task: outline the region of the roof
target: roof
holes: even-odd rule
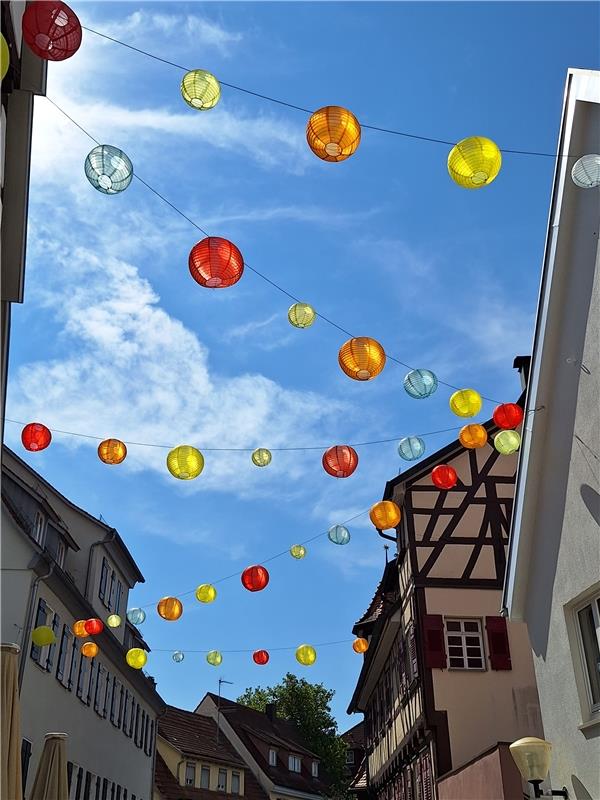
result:
[[[366,757],[365,755],[349,787],[349,792],[360,792],[367,791],[367,780]]]
[[[231,800],[232,795],[223,792],[178,785],[179,784],[157,749],[156,756],[154,779],[154,784],[163,800]],[[268,794],[264,791],[247,767],[244,771],[244,799],[249,800],[267,800]]]
[[[216,722],[211,718],[171,706],[167,706],[166,714],[158,720],[158,733],[183,754],[187,756],[201,757],[232,766],[244,766],[244,762],[221,731],[217,742],[217,729]]]
[[[357,633],[358,630],[370,624],[375,623],[382,613],[386,603],[386,596],[393,591],[397,592],[398,588],[397,557],[395,557],[386,564],[383,574],[367,609],[361,618],[355,624],[353,628],[353,633]]]
[[[361,721],[345,732],[340,735],[342,739],[350,749],[357,749],[364,748],[365,739],[364,722]]]

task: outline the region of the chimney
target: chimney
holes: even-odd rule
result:
[[[267,703],[265,709],[265,713],[268,719],[272,722],[274,722],[276,714],[276,703]]]

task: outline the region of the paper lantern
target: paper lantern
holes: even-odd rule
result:
[[[301,559],[305,557],[306,553],[306,549],[303,545],[297,544],[290,547],[290,555],[295,559]]]
[[[309,119],[306,131],[307,142],[313,153],[323,160],[330,162],[337,162],[345,160],[355,152],[360,142],[361,130],[358,120],[349,110],[338,106],[326,106],[314,112]]]
[[[3,34],[0,33],[0,80],[4,80],[8,71],[10,64],[10,51],[6,40]]]
[[[53,631],[50,627],[42,625],[37,627],[32,630],[31,637],[33,644],[38,647],[42,647],[54,644],[56,641],[56,637]]]
[[[175,477],[181,480],[190,480],[196,478],[202,471],[204,467],[204,458],[201,452],[192,446],[186,445],[180,445],[169,452],[167,459],[167,467],[170,473]]]
[[[464,448],[471,449],[475,449],[483,447],[486,445],[488,437],[486,429],[481,424],[469,424],[461,428],[458,439]]]
[[[244,263],[241,252],[233,243],[226,239],[218,237],[207,237],[196,244],[192,249],[189,256],[189,269],[194,280],[202,286],[209,288],[227,288],[238,282],[243,275]]]
[[[97,635],[101,633],[104,629],[104,625],[102,621],[98,618],[91,618],[86,621],[84,627],[85,630],[88,635]]]
[[[40,451],[48,447],[51,441],[52,437],[50,430],[44,425],[40,423],[30,423],[25,425],[22,431],[21,436],[22,443],[25,449],[32,452]]]
[[[521,442],[521,436],[516,430],[502,430],[494,436],[494,447],[501,455],[509,455],[514,453],[519,449]]]
[[[448,490],[454,487],[457,482],[457,474],[455,469],[451,466],[443,464],[433,468],[431,475],[432,481],[436,487],[444,490]]]
[[[258,665],[266,665],[268,662],[270,657],[268,651],[261,649],[254,652],[252,656],[254,662]]]
[[[345,527],[341,525],[334,525],[329,529],[328,533],[328,537],[331,542],[337,545],[347,545],[350,541],[351,538],[349,530]]]
[[[255,592],[263,590],[269,584],[269,573],[265,567],[258,565],[254,565],[246,568],[241,575],[241,580],[243,585],[248,591]]]
[[[120,149],[111,145],[98,145],[92,149],[86,158],[84,166],[86,176],[93,187],[102,193],[112,195],[120,193],[127,189],[133,178],[133,165],[128,156]]]
[[[339,364],[344,373],[353,379],[360,381],[371,380],[381,373],[385,365],[386,359],[383,347],[374,339],[367,337],[358,337],[351,339],[344,343],[340,349],[338,357]]]
[[[493,419],[494,423],[498,428],[505,429],[513,429],[517,427],[522,423],[524,416],[523,410],[517,403],[504,403],[497,406],[493,413]]]
[[[88,634],[86,627],[87,620],[78,620],[73,623],[72,627],[72,631],[75,636],[81,638],[87,638]]]
[[[99,649],[98,645],[94,642],[89,641],[83,644],[81,648],[81,655],[87,658],[92,659],[98,655]]]
[[[71,57],[79,48],[82,38],[82,29],[79,19],[70,7],[59,0],[37,0],[27,6],[22,18],[22,30],[23,38],[31,50],[40,58],[51,61],[60,61]]]
[[[428,397],[434,393],[438,387],[438,380],[435,374],[431,371],[427,369],[413,369],[404,377],[404,387],[409,396],[415,399],[423,399]]]
[[[571,173],[572,180],[578,187],[588,189],[600,186],[600,154],[587,154],[577,160],[573,166]]]
[[[383,500],[374,504],[370,509],[369,516],[372,523],[380,530],[386,530],[394,528],[399,524],[401,517],[401,510],[395,502],[387,500]]]
[[[482,406],[482,399],[480,394],[476,391],[472,389],[462,389],[454,392],[450,397],[449,404],[452,412],[457,416],[465,418],[472,417],[478,414]]]
[[[212,650],[207,653],[206,659],[209,664],[213,666],[219,666],[222,662],[222,654],[216,650]]]
[[[116,614],[112,614],[107,617],[106,622],[109,628],[117,628],[121,626],[122,620],[120,616]]]
[[[143,624],[146,619],[146,612],[141,608],[133,608],[126,611],[127,620],[134,625],[139,625]]]
[[[251,456],[252,462],[258,467],[264,467],[268,466],[272,459],[272,454],[268,449],[264,448],[259,448],[254,450]]]
[[[474,136],[464,139],[454,146],[448,156],[448,171],[452,179],[461,187],[471,189],[477,189],[491,183],[497,176],[500,170],[502,162],[502,156],[499,148],[493,141],[485,137]]]
[[[126,457],[127,453],[127,449],[125,443],[117,439],[108,439],[103,441],[102,441],[98,447],[98,456],[102,462],[111,465],[116,465],[122,463]]]
[[[314,322],[317,316],[316,312],[313,307],[306,303],[298,302],[289,307],[288,314],[289,321],[294,327],[302,329],[310,327]]]
[[[147,652],[140,648],[130,648],[126,654],[126,661],[129,666],[135,669],[142,669],[147,662]]]
[[[172,655],[173,662],[180,663],[184,660],[184,653],[181,651],[175,651]]]
[[[195,591],[195,596],[198,601],[202,603],[208,604],[214,602],[217,596],[217,590],[213,585],[209,584],[203,584],[199,585]]]
[[[346,478],[353,474],[358,464],[358,454],[351,446],[347,445],[332,446],[324,452],[322,459],[322,464],[325,471],[330,475],[336,478]]]
[[[403,460],[412,461],[418,459],[425,453],[425,443],[423,439],[417,436],[411,436],[400,439],[398,446],[398,453]]]
[[[364,653],[368,650],[369,644],[368,640],[364,638],[360,637],[355,639],[352,645],[354,652],[360,654]]]
[[[190,107],[199,110],[208,110],[213,108],[219,101],[221,94],[221,90],[219,82],[211,73],[201,69],[188,71],[184,76],[181,83],[181,93],[184,100]]]
[[[296,660],[302,665],[309,666],[315,663],[317,656],[315,648],[307,644],[303,644],[298,647],[295,654]]]
[[[178,598],[166,596],[162,598],[157,605],[157,611],[160,617],[168,621],[176,621],[183,615],[183,604]]]

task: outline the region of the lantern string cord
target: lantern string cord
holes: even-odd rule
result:
[[[340,640],[318,643],[312,645],[316,648],[352,643],[353,639]],[[261,647],[269,652],[288,651],[296,650],[298,645],[290,646],[268,647]],[[249,648],[247,649],[223,650],[218,651],[223,654],[242,654],[254,652],[258,648]],[[210,650],[185,649],[179,651],[188,654],[202,654],[210,652]],[[152,648],[152,652],[173,653],[178,648]]]
[[[86,26],[82,26],[83,29],[97,36],[105,39],[157,61],[186,72],[190,71],[189,68],[156,55]],[[381,127],[360,122],[362,128],[411,139],[450,146],[454,146],[457,142]],[[298,105],[233,84],[218,79],[220,84],[234,90],[295,110],[312,115],[314,111]],[[545,152],[516,149],[499,148],[503,153],[541,157],[556,158],[558,154]],[[573,158],[577,157],[565,154],[559,157]]]

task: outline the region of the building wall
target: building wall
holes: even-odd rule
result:
[[[218,775],[220,768],[227,771],[227,790],[231,794],[232,776],[233,771],[240,775],[240,795],[244,795],[244,767],[232,767],[207,760],[190,757],[183,757],[180,751],[159,735],[157,739],[157,749],[173,775],[180,785],[185,786],[186,763],[195,763],[195,788],[200,788],[201,782],[201,767],[210,768],[209,790],[216,791],[218,786]]]
[[[521,800],[529,795],[524,790],[521,778],[507,745],[502,743],[464,767],[441,779],[437,785],[437,794],[438,800]]]

